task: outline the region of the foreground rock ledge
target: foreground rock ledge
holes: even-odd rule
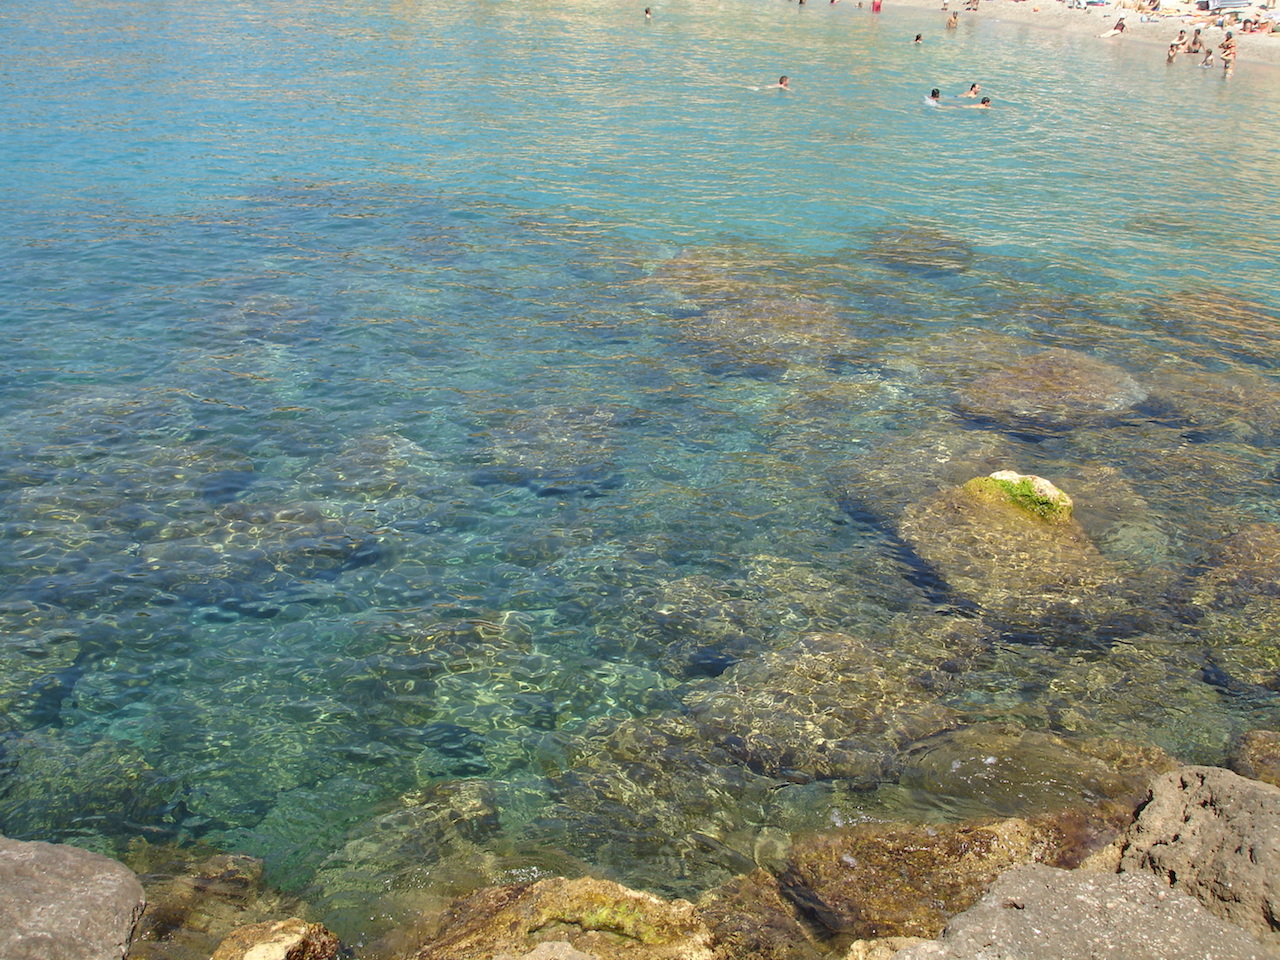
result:
[[[1198,898],[1211,912],[1249,931],[1280,955],[1280,788],[1262,782],[1246,779],[1219,767],[1188,766],[1153,780],[1148,797],[1124,836],[1120,861],[1120,871],[1151,871],[1176,889]]]
[[[0,837],[0,957],[4,960],[120,960],[125,956],[133,931],[145,905],[143,888],[134,874],[123,865],[104,856],[68,845],[20,841]]]
[[[1246,931],[1210,914],[1198,901],[1167,886],[1152,874],[1101,874],[1066,871],[1042,865],[1029,865],[1004,873],[975,907],[952,919],[940,940],[922,943],[894,953],[894,960],[1166,960],[1272,960],[1276,956]]]

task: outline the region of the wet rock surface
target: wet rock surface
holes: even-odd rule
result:
[[[68,845],[0,838],[0,955],[9,960],[120,960],[126,955],[135,927],[145,905],[143,888],[134,874],[123,865],[102,855]]]
[[[1252,730],[1244,733],[1233,743],[1230,754],[1229,766],[1232,771],[1244,777],[1257,780],[1280,787],[1280,732],[1269,730]]]
[[[297,917],[282,921],[272,921],[240,927],[219,944],[210,960],[334,960],[339,954],[339,939],[319,924],[309,924]]]
[[[950,917],[973,905],[996,877],[1013,866],[1031,862],[1055,862],[1076,857],[1063,824],[1052,820],[1013,819],[980,823],[920,825],[872,823],[799,839],[779,880],[785,893],[805,918],[832,934],[864,939],[894,936],[937,937]]]

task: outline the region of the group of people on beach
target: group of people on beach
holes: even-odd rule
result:
[[[1213,67],[1215,53],[1213,48],[1208,46],[1202,38],[1200,29],[1196,28],[1189,38],[1185,29],[1180,30],[1178,36],[1170,43],[1166,63],[1173,64],[1180,53],[1186,53],[1202,56],[1200,67]],[[1224,39],[1217,49],[1218,56],[1222,61],[1225,73],[1230,74],[1233,70],[1237,53],[1237,47],[1233,32],[1228,30]]]

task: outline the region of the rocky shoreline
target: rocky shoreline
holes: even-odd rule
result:
[[[664,899],[596,877],[556,878],[483,888],[453,901],[359,955],[394,960],[1002,960],[1113,958],[1120,960],[1266,960],[1280,956],[1280,791],[1276,783],[1280,735],[1260,731],[1242,739],[1235,766],[1268,779],[1251,779],[1220,767],[1184,766],[1154,777],[1124,826],[1108,828],[1113,812],[1071,810],[1041,817],[940,824],[856,824],[796,839],[785,855],[742,874],[694,902]],[[116,861],[72,846],[0,839],[0,955],[9,960],[182,960],[333,960],[354,955],[334,934],[306,918],[302,906],[262,889],[260,869],[250,858],[216,855],[179,878],[141,878]]]

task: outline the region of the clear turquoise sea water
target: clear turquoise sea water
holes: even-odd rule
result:
[[[1275,71],[1243,63],[1230,80],[1148,50],[971,17],[949,34],[936,13],[752,0],[664,3],[647,22],[640,2],[45,1],[0,12],[0,194],[5,226],[0,252],[0,833],[122,850],[138,839],[207,843],[264,857],[273,881],[316,897],[322,915],[356,938],[373,906],[352,907],[320,882],[355,829],[432,786],[473,778],[497,792],[494,846],[523,835],[630,882],[685,894],[718,878],[658,830],[617,857],[552,808],[588,745],[626,722],[683,715],[688,690],[730,662],[781,649],[812,626],[880,636],[945,615],[884,526],[864,525],[842,495],[841,479],[903,436],[989,427],[956,410],[955,393],[978,372],[1044,348],[1065,348],[1125,369],[1154,397],[1116,419],[1043,432],[996,429],[1016,468],[1058,477],[1102,464],[1137,491],[1143,535],[1110,543],[1115,559],[1169,569],[1168,609],[1214,538],[1243,523],[1280,521],[1277,493],[1280,89]],[[1255,673],[1231,684],[1205,682],[1205,657],[1236,638],[1171,616],[1168,629],[1123,638],[1124,658],[988,636],[987,656],[946,697],[959,716],[1078,733],[1077,699],[1091,734],[1144,737],[1186,759],[1221,762],[1232,733],[1277,718],[1267,639],[1239,659]],[[797,599],[795,617],[726,614],[726,602],[749,601],[764,557],[840,582],[859,603]],[[873,252],[903,236],[964,260],[954,271],[888,263]],[[861,802],[820,781],[785,816],[813,823]],[[991,112],[951,108],[974,80],[997,102]],[[677,642],[704,650],[698,671],[662,660]],[[734,324],[758,316],[791,316],[789,332]],[[1058,673],[1084,661],[1116,664],[1105,677]],[[936,85],[950,105],[921,103]],[[784,72],[793,91],[767,89]]]

